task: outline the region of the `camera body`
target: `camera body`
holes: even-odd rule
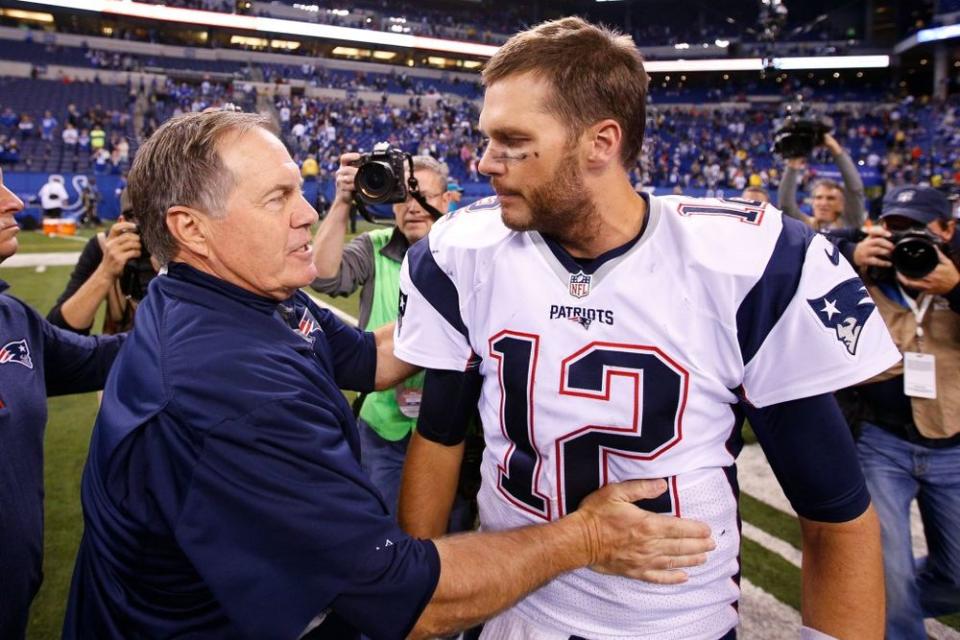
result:
[[[805,104],[799,99],[785,107],[787,114],[778,130],[774,133],[774,152],[785,158],[807,158],[816,146],[822,144],[824,136],[832,130],[833,124],[829,118],[822,118],[808,112]]]
[[[145,297],[150,281],[157,275],[151,260],[151,255],[141,239],[141,255],[127,261],[119,278],[121,293],[127,298],[138,302]],[[129,212],[125,212],[126,221],[135,222]],[[139,235],[139,227],[135,230],[127,231],[127,233],[135,233]]]
[[[892,269],[884,267],[870,267],[871,277],[875,280],[882,280],[893,277],[893,271],[913,279],[923,278],[935,269],[939,263],[938,248],[949,256],[949,247],[935,234],[926,228],[918,228],[892,232],[889,241],[895,246],[888,259],[893,265]],[[858,243],[869,237],[867,233],[861,231],[856,234],[855,239]]]
[[[363,154],[354,164],[358,169],[355,180],[357,198],[366,204],[401,203],[407,199],[408,191],[405,178],[404,166],[408,158],[408,154],[386,142],[375,144],[371,152]]]

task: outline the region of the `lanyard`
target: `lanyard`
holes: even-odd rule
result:
[[[921,301],[920,304],[905,292],[902,286],[898,282],[898,288],[903,297],[904,301],[913,313],[916,320],[916,336],[922,340],[924,333],[921,325],[926,314],[932,302],[934,296],[927,294],[922,294],[918,297]]]

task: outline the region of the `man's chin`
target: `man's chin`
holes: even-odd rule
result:
[[[501,217],[505,226],[512,230],[519,231],[527,231],[533,229],[533,220],[527,208],[515,202],[507,204],[501,202]]]
[[[291,289],[291,291],[309,286],[316,280],[318,274],[315,265],[312,264],[305,268],[297,270],[295,273],[291,273],[289,278],[286,278],[285,285]]]
[[[0,262],[4,261],[4,260],[13,256],[17,251],[19,246],[17,237],[13,237],[6,240],[0,240]]]

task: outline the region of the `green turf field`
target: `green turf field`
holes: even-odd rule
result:
[[[80,479],[97,406],[96,393],[50,399],[45,451],[46,521],[44,583],[32,609],[28,637],[32,640],[45,640],[59,637],[74,559],[82,529],[79,493]],[[742,547],[743,576],[784,603],[798,609],[800,602],[799,569],[776,553],[745,537]],[[72,267],[49,267],[39,271],[33,268],[5,268],[0,265],[0,277],[12,285],[10,293],[26,301],[45,314],[67,282]],[[795,518],[743,493],[741,504],[742,520],[795,547],[800,545],[799,525]],[[46,237],[38,232],[22,232],[20,236],[21,252],[81,251],[82,241]],[[320,296],[353,316],[357,315],[358,295],[347,298]],[[960,615],[939,619],[953,628],[960,629]],[[748,443],[756,440],[748,429],[744,436]],[[362,223],[361,232],[371,227]],[[88,237],[91,231],[81,230]]]
[[[19,241],[18,253],[58,252],[62,251],[67,252],[82,251],[86,241],[96,233],[99,229],[80,228],[75,236],[60,236],[48,237],[38,231],[28,232],[21,232],[18,237]],[[109,227],[103,227],[103,231]]]

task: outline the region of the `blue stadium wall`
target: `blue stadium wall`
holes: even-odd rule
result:
[[[4,172],[4,184],[23,200],[26,206],[24,212],[16,217],[22,224],[29,217],[38,228],[42,222],[42,216],[37,195],[42,185],[46,183],[51,174],[43,172]],[[98,209],[99,218],[106,220],[116,219],[120,212],[119,195],[123,176],[108,174],[94,175],[101,198]],[[84,174],[63,173],[63,178],[69,197],[68,203],[64,210],[64,218],[78,218],[81,213],[80,191],[89,177]],[[309,180],[304,183],[304,195],[312,205],[316,205],[318,192],[322,189],[328,203],[332,202],[335,192],[333,180],[328,179],[321,181]],[[464,193],[461,206],[494,193],[487,182],[463,182]],[[710,196],[727,197],[740,195],[736,190],[729,189],[708,193],[706,189],[689,188],[684,190],[684,195],[696,197]],[[858,167],[866,187],[882,184],[882,179],[877,169]],[[832,165],[811,165],[819,177],[827,177],[840,181],[841,177],[836,167]],[[372,207],[377,217],[392,218],[392,213],[389,206]],[[659,187],[652,191],[658,195],[670,195],[670,187]],[[776,204],[776,192],[769,194]]]

